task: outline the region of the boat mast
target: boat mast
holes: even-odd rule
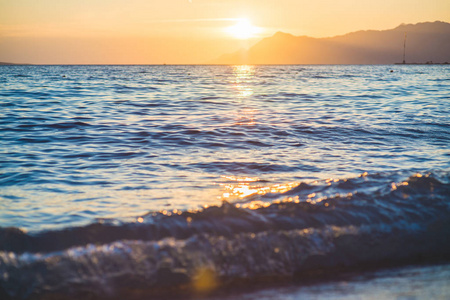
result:
[[[407,63],[406,62],[405,60],[406,48],[406,43],[407,33],[405,32],[404,42],[404,46],[403,59],[403,64]]]

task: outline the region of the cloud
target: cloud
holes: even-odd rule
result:
[[[158,20],[154,20],[148,22],[150,23],[189,23],[208,22],[233,22],[240,21],[243,19],[241,18],[201,18],[197,19],[174,19]]]

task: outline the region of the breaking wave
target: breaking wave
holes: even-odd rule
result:
[[[450,256],[450,173],[442,170],[405,176],[405,172],[363,174],[357,178],[299,183],[293,188],[280,195],[271,193],[251,195],[237,202],[225,202],[220,206],[213,206],[197,210],[152,212],[128,222],[110,219],[101,219],[87,226],[27,233],[18,228],[0,228],[0,296],[15,299],[35,299],[52,296],[70,299],[88,295],[95,299],[121,296],[150,298],[173,293],[196,294],[244,282],[248,284],[291,278],[305,278],[343,270],[363,270],[367,268],[448,260]]]

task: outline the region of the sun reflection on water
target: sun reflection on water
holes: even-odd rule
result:
[[[237,122],[234,124],[238,125],[249,126],[256,125],[255,116],[255,114],[256,110],[250,109],[243,109],[242,111],[238,112],[237,117],[236,116]]]
[[[233,66],[233,74],[235,75],[236,79],[236,83],[239,83],[245,81],[246,79],[250,79],[254,77],[255,73],[255,66],[249,65],[237,65]]]
[[[234,76],[233,87],[237,93],[236,98],[241,101],[245,101],[245,100],[253,95],[254,91],[252,85],[252,81],[254,80],[255,72],[255,67],[247,65],[241,65],[237,66],[233,66],[233,74]],[[256,109],[248,108],[244,108],[237,112],[236,119],[236,125],[240,125],[249,126],[256,125],[255,115],[259,114]]]
[[[251,96],[254,92],[251,84],[254,79],[255,73],[255,67],[246,65],[240,65],[238,66],[233,66],[233,73],[234,77],[233,86],[236,91],[237,91],[237,95],[238,99],[242,99]]]
[[[223,190],[222,196],[219,198],[222,200],[229,200],[242,199],[254,195],[264,195],[269,193],[276,194],[282,194],[298,186],[300,183],[294,182],[280,184],[266,185],[262,184],[258,177],[247,177],[225,176],[221,177],[231,182],[229,182],[220,184]]]

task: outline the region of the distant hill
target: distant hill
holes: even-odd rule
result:
[[[406,63],[423,63],[430,62],[439,63],[450,62],[450,23],[437,21],[414,24],[403,24],[393,29],[380,31],[372,30],[355,32],[328,38],[315,38],[304,36],[296,36],[278,31],[274,36],[262,40],[249,49],[240,51],[230,54],[226,54],[211,62],[215,64],[389,64],[403,62],[403,46],[405,33],[407,34],[406,51]]]
[[[27,64],[14,63],[4,62],[0,62],[0,65],[29,65]]]

